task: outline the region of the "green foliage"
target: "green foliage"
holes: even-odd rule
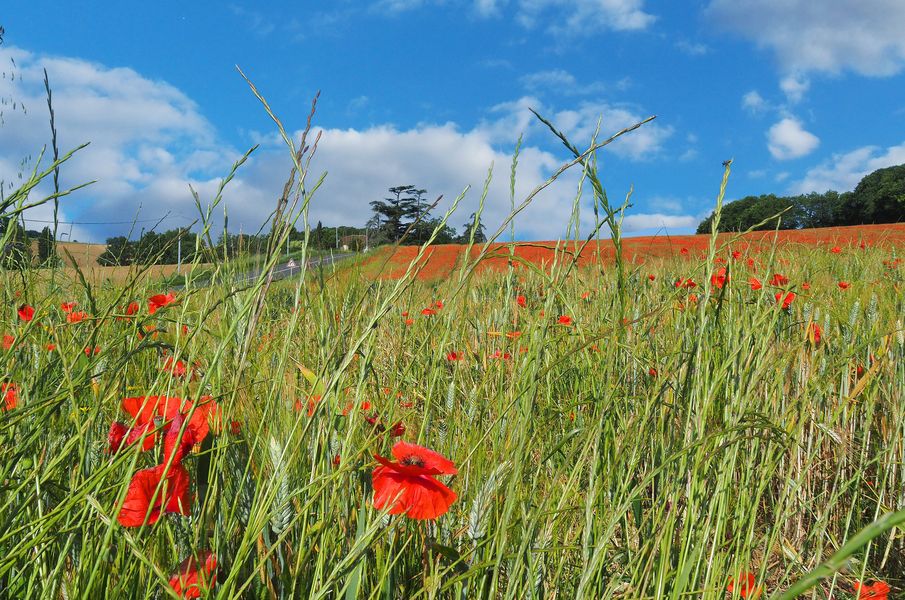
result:
[[[888,223],[905,221],[905,164],[878,170],[864,177],[844,204],[843,211],[845,220],[850,222],[871,223]]]
[[[126,266],[136,264],[146,265],[153,264],[177,264],[179,256],[179,240],[182,240],[182,262],[189,262],[193,261],[196,244],[196,234],[184,228],[180,228],[159,233],[152,231],[146,232],[137,240],[129,240],[123,236],[108,238],[107,243],[107,249],[98,257],[97,262],[105,266]]]
[[[387,190],[393,195],[381,201],[377,200],[370,202],[374,214],[367,224],[369,232],[369,244],[375,246],[384,243],[400,242],[406,245],[422,245],[441,221],[430,216],[430,207],[424,198],[428,191],[412,185],[395,186]],[[447,225],[439,232],[435,244],[452,243],[456,240],[456,234],[453,228]]]
[[[474,243],[479,244],[486,242],[485,228],[483,222],[477,217],[476,213],[472,213],[469,218],[469,219],[463,226],[463,233],[456,239],[457,243],[466,244],[470,241],[472,234],[472,229],[474,229]]]
[[[31,240],[27,231],[20,226],[16,219],[3,216],[0,220],[0,239],[3,243],[0,253],[0,264],[5,269],[21,270],[26,268],[32,263],[32,255]]]
[[[720,231],[744,231],[750,229],[772,229],[777,227],[777,221],[780,229],[814,228],[865,224],[905,222],[905,164],[878,170],[864,177],[853,192],[842,193],[831,191],[788,197],[780,197],[773,194],[746,197],[724,205],[719,226]],[[710,233],[713,217],[713,213],[698,225],[697,233]],[[779,220],[774,216],[783,211]]]

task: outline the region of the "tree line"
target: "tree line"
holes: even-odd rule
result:
[[[905,222],[905,164],[874,171],[863,178],[853,191],[841,193],[832,191],[791,196],[778,196],[774,194],[745,197],[723,205],[718,230],[725,232],[744,231],[750,229],[794,229]],[[710,233],[713,216],[713,212],[697,227],[697,234]]]

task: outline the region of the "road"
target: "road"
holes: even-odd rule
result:
[[[314,258],[307,261],[307,268],[309,268],[329,265],[354,256],[354,253],[344,253]],[[273,279],[274,281],[288,278],[300,274],[304,268],[300,265],[290,266],[285,263],[275,266],[273,273]],[[253,281],[260,277],[262,270],[259,269],[250,271],[237,277],[235,283],[245,283]]]

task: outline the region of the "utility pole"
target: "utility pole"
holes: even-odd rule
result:
[[[339,228],[338,225],[335,229],[336,239],[336,249],[339,249],[339,238],[338,231],[339,233]]]

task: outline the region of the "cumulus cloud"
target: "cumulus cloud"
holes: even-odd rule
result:
[[[513,136],[523,133],[526,139],[545,129],[544,125],[538,122],[529,109],[533,109],[549,120],[575,144],[580,147],[589,144],[600,119],[601,126],[598,142],[618,131],[641,121],[646,117],[634,107],[609,104],[601,102],[582,102],[576,108],[558,109],[545,105],[535,97],[525,96],[514,101],[502,103],[492,108],[491,113],[493,118],[480,126],[491,139],[506,143],[511,142]],[[605,148],[605,151],[633,160],[644,160],[660,154],[667,139],[673,135],[674,130],[671,126],[658,124],[655,120],[624,136]]]
[[[7,115],[1,130],[4,142],[0,147],[0,178],[8,182],[18,180],[21,159],[28,156],[36,157],[50,141],[43,85],[43,67],[47,69],[52,86],[59,147],[65,152],[85,142],[91,143],[61,168],[61,187],[66,188],[93,180],[98,182],[61,202],[61,219],[95,222],[125,221],[137,217],[155,219],[171,211],[182,214],[173,226],[187,224],[193,216],[183,209],[191,203],[187,182],[203,183],[212,165],[227,166],[236,155],[218,142],[214,128],[200,113],[194,102],[168,83],[147,79],[131,69],[106,67],[88,61],[62,57],[40,57],[28,51],[10,47],[0,51],[0,60],[17,63],[17,77],[0,80],[0,96],[15,98],[29,108],[28,112],[15,112]],[[144,198],[149,201],[142,204],[143,190],[175,181],[181,182],[179,195],[166,185],[167,193]],[[100,226],[89,230],[83,227],[79,236],[101,239],[112,229]],[[33,209],[26,217],[47,221],[48,214],[45,209]],[[34,191],[35,196],[49,193],[49,181]],[[35,167],[33,160],[24,164],[24,171]],[[28,227],[41,228],[42,223],[28,223]]]
[[[699,42],[695,42],[684,39],[680,39],[675,44],[677,49],[690,56],[702,56],[709,53],[710,49],[706,44]]]
[[[671,215],[659,213],[639,213],[637,214],[630,214],[625,217],[623,221],[623,228],[625,232],[635,233],[647,230],[670,230],[674,231],[679,230],[693,229],[697,226],[700,219],[691,215]]]
[[[752,113],[755,114],[761,113],[769,108],[769,103],[755,90],[751,90],[742,96],[742,107]]]
[[[760,47],[773,52],[782,70],[787,73],[823,72],[832,74],[848,71],[870,76],[889,76],[900,72],[905,64],[905,3],[900,0],[824,0],[817,2],[810,0],[711,0],[705,12],[718,24],[751,40]]]
[[[902,144],[885,148],[874,146],[865,146],[846,153],[835,154],[827,161],[809,170],[801,180],[793,184],[790,192],[798,194],[831,190],[842,192],[853,190],[863,177],[878,169],[905,163],[905,141]]]
[[[547,24],[548,29],[554,34],[568,36],[593,34],[603,30],[625,31],[644,30],[656,20],[655,16],[644,11],[644,0],[519,0],[518,20],[526,27],[533,28],[542,22]]]
[[[787,160],[801,157],[810,153],[818,147],[820,141],[818,137],[804,129],[800,121],[790,117],[785,117],[771,127],[767,132],[768,148],[772,156],[779,160]]]
[[[569,72],[562,69],[549,70],[536,72],[524,75],[519,78],[519,82],[530,91],[551,91],[566,96],[596,94],[604,92],[607,86],[601,82],[593,82],[586,84],[581,83]],[[618,88],[622,84],[616,84],[613,88]]]
[[[810,83],[808,79],[795,75],[789,75],[780,80],[780,88],[791,103],[795,104],[801,101],[810,87]]]

